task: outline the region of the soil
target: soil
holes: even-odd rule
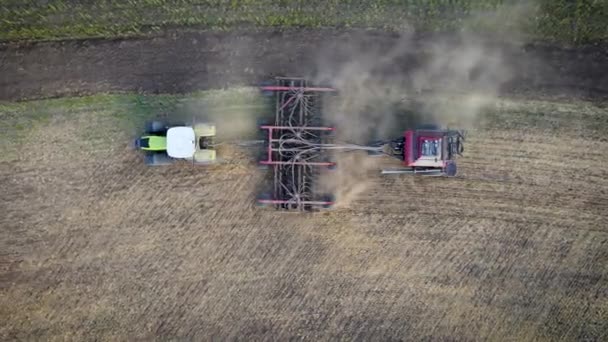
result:
[[[214,32],[173,32],[162,36],[123,40],[82,40],[0,45],[0,100],[10,100],[118,91],[135,91],[157,93],[176,93],[229,86],[235,84],[255,84],[273,75],[309,76],[319,70],[319,59],[322,55],[327,68],[336,67],[356,58],[358,53],[372,49],[379,51],[389,50],[403,39],[399,35],[376,31],[345,31],[327,29],[323,30],[294,30],[220,33]],[[543,96],[564,97],[608,98],[608,75],[605,71],[608,52],[608,44],[574,47],[562,47],[544,44],[521,44],[484,36],[484,45],[500,49],[511,72],[512,79],[504,84],[501,90],[503,94],[533,97]],[[418,34],[410,39],[411,46],[394,56],[394,63],[376,71],[390,75],[406,76],[427,59],[427,42],[442,39],[457,39],[447,35]]]

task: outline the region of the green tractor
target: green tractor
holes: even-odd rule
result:
[[[216,161],[216,152],[213,141],[216,133],[215,125],[207,123],[198,123],[190,126],[184,125],[170,125],[160,121],[147,122],[144,135],[135,140],[135,147],[145,152],[145,163],[152,166],[165,165],[171,164],[177,160],[185,160],[190,161],[196,164],[209,164]]]

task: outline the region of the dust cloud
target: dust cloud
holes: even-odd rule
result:
[[[260,98],[258,89],[251,87],[245,87],[241,88],[232,88],[228,90],[221,90],[207,91],[203,96],[191,99],[184,105],[184,109],[186,117],[197,122],[209,122],[215,124],[217,133],[217,139],[224,142],[237,141],[251,139],[256,136],[257,128],[257,121],[264,108],[264,100]]]
[[[206,91],[202,96],[189,99],[183,109],[188,122],[203,122],[215,124],[216,130],[215,141],[218,157],[222,164],[238,164],[243,163],[256,157],[253,150],[240,147],[239,144],[259,139],[258,119],[266,107],[264,100],[260,95],[258,88],[248,87],[234,88],[226,90],[220,90]]]
[[[496,102],[501,87],[511,79],[511,71],[505,62],[504,46],[472,33],[459,33],[442,36],[437,35],[426,38],[417,37],[412,34],[402,34],[391,41],[368,32],[362,33],[359,41],[324,48],[318,60],[318,73],[314,80],[321,84],[329,83],[339,90],[339,96],[328,99],[324,109],[325,118],[337,128],[337,140],[365,144],[373,140],[386,140],[399,137],[405,129],[414,127],[420,124],[434,124],[444,127],[463,129],[473,129],[485,107]],[[323,182],[331,187],[339,204],[346,205],[371,186],[373,174],[378,175],[380,166],[377,158],[370,158],[364,153],[354,153],[350,155],[335,155],[339,167]]]

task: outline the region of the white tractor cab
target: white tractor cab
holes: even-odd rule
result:
[[[171,125],[158,121],[152,121],[147,124],[145,132],[140,138],[136,139],[135,144],[136,148],[145,152],[145,164],[154,166],[170,164],[177,160],[187,160],[197,164],[209,164],[216,161],[216,152],[213,141],[216,133],[215,125],[208,123],[198,123],[191,126],[181,125]]]

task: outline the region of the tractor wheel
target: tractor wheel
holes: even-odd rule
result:
[[[193,129],[198,137],[214,137],[216,134],[216,128],[214,124],[206,123],[198,123],[193,126]]]
[[[216,162],[217,161],[216,156],[216,151],[212,149],[203,149],[195,152],[194,156],[194,160],[195,164],[202,165],[208,165]]]
[[[146,133],[151,134],[164,134],[168,130],[168,126],[165,122],[159,121],[150,121],[152,122],[147,122],[145,127]]]
[[[174,159],[170,157],[165,153],[149,153],[145,155],[145,164],[149,166],[158,166],[169,165],[173,163]]]

